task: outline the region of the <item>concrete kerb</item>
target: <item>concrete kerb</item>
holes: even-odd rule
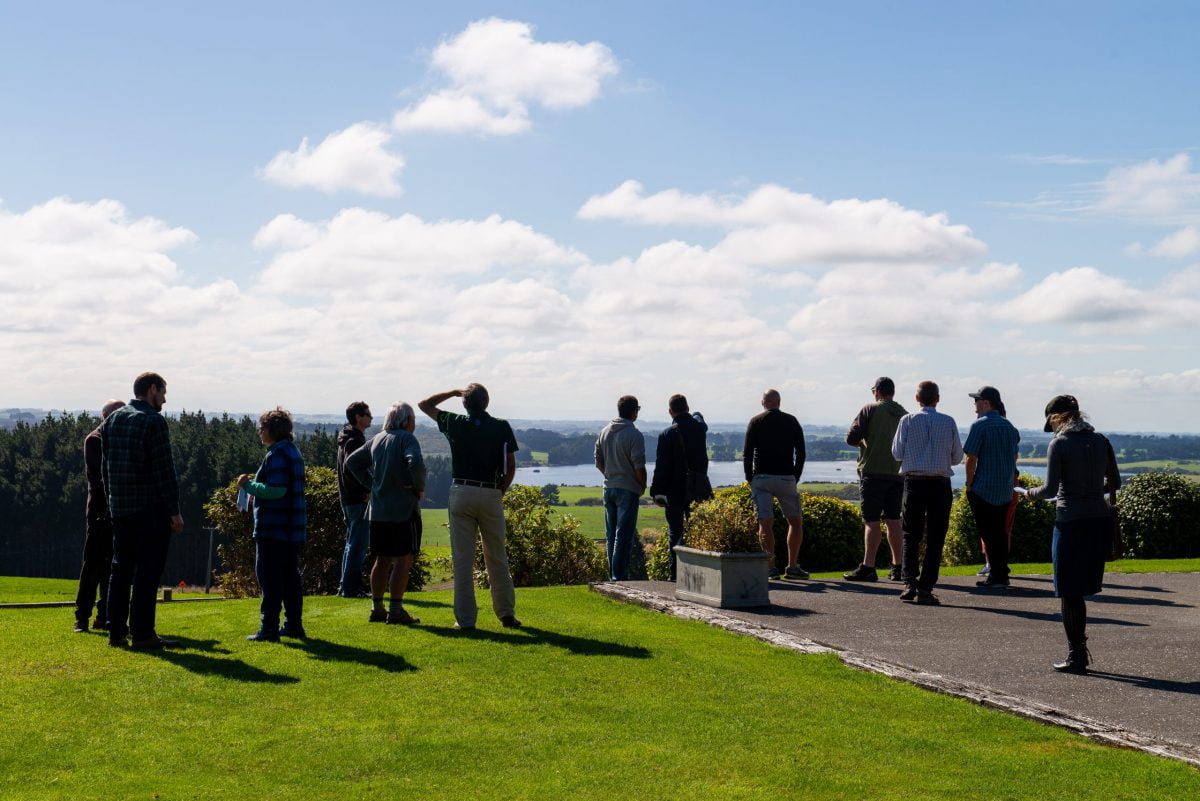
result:
[[[839,649],[761,625],[725,615],[718,610],[688,602],[665,598],[657,594],[611,582],[598,582],[589,586],[592,590],[607,597],[688,620],[695,620],[801,653],[836,653],[844,664],[854,668],[880,674],[940,693],[966,699],[979,704],[1066,729],[1098,742],[1136,750],[1184,762],[1200,769],[1200,748],[1148,736],[1099,721],[1076,715],[975,684],[889,662],[867,655]]]

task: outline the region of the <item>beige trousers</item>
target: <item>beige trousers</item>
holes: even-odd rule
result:
[[[478,613],[473,580],[473,562],[476,537],[481,537],[493,609],[498,618],[514,615],[515,591],[508,565],[505,543],[506,530],[500,490],[455,484],[450,487],[448,511],[454,582],[454,616],[460,627],[475,627]]]

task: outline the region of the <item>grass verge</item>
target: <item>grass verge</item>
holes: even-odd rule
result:
[[[448,593],[422,593],[409,603],[425,624],[414,629],[366,623],[366,603],[332,598],[308,599],[305,622],[313,640],[258,645],[241,639],[255,627],[255,600],[160,608],[160,632],[183,639],[187,650],[152,654],[110,649],[99,635],[73,635],[61,622],[62,610],[31,610],[7,619],[0,633],[0,797],[29,799],[153,798],[292,799],[422,798],[758,799],[778,792],[804,799],[961,799],[979,794],[1006,799],[1181,799],[1200,795],[1200,771],[1141,753],[1107,748],[1066,732],[847,668],[832,655],[802,656],[710,628],[608,601],[581,588],[519,590],[518,611],[527,628],[505,631],[485,612],[475,633],[452,631]]]

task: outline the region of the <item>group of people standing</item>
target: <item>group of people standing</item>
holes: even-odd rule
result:
[[[858,448],[864,541],[864,562],[843,577],[851,581],[877,581],[875,559],[885,528],[892,559],[888,578],[904,583],[900,600],[933,607],[952,500],[952,468],[966,459],[966,492],[989,563],[981,588],[1003,590],[1009,586],[1008,554],[1019,438],[995,386],[970,393],[977,415],[963,444],[954,419],[936,409],[941,397],[936,383],[921,381],[914,396],[919,410],[909,414],[895,399],[895,382],[883,376],[870,388],[874,398],[853,420],[845,441]],[[171,534],[182,530],[178,488],[165,418],[166,381],[158,374],[145,372],[135,380],[131,402],[106,402],[100,426],[85,439],[85,469],[88,481],[87,532],[76,609],[76,631],[85,631],[99,589],[95,628],[108,630],[110,645],[149,650],[177,645],[155,633],[155,601]],[[337,477],[347,532],[338,595],[371,598],[370,622],[410,625],[420,622],[403,607],[403,596],[422,537],[420,506],[427,478],[411,405],[399,402],[390,407],[381,431],[368,441],[365,434],[373,419],[367,403],[351,402],[338,440]],[[450,443],[452,476],[448,508],[454,582],[454,626],[472,630],[478,621],[473,576],[476,542],[481,543],[494,612],[504,627],[520,627],[506,551],[502,496],[515,478],[518,445],[509,422],[490,416],[487,388],[476,383],[430,396],[417,404]],[[1060,395],[1047,404],[1045,431],[1056,433],[1047,451],[1047,483],[1027,494],[1033,500],[1057,498],[1053,548],[1055,590],[1061,601],[1070,654],[1055,670],[1083,673],[1087,665],[1085,596],[1099,592],[1112,532],[1112,503],[1120,481],[1111,445],[1084,420],[1074,396]],[[681,543],[690,505],[710,497],[705,421],[678,393],[667,400],[672,423],[657,436],[654,474],[648,481],[645,441],[635,424],[641,407],[633,395],[619,398],[616,418],[602,429],[595,444],[595,465],[604,475],[606,550],[611,580],[627,580],[641,494],[647,492],[665,511],[671,547]],[[259,629],[247,639],[267,642],[304,635],[300,550],[307,537],[303,458],[293,442],[292,415],[278,407],[259,416],[259,436],[267,451],[256,473],[237,476],[237,487],[252,498],[255,569],[262,592]],[[744,472],[756,507],[763,549],[774,554],[774,506],[777,501],[788,523],[786,565],[771,567],[772,577],[809,578],[798,562],[804,534],[798,485],[805,463],[804,431],[795,417],[781,410],[780,392],[770,388],[761,397],[762,412],[749,420],[743,451]],[[374,557],[368,591],[360,586],[366,556]],[[461,398],[465,415],[439,408],[450,398]],[[673,549],[668,578],[676,579]]]

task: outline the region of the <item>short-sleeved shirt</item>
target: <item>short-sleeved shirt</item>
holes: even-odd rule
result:
[[[492,483],[500,483],[506,473],[508,454],[517,452],[519,448],[511,427],[507,421],[492,417],[485,412],[472,412],[468,416],[445,411],[439,411],[437,419],[438,428],[447,437],[451,450],[453,478]]]
[[[1016,428],[996,410],[989,410],[971,425],[963,450],[967,455],[974,456],[977,460],[970,491],[989,503],[996,505],[1008,504],[1012,498],[1018,448],[1020,437]]]

